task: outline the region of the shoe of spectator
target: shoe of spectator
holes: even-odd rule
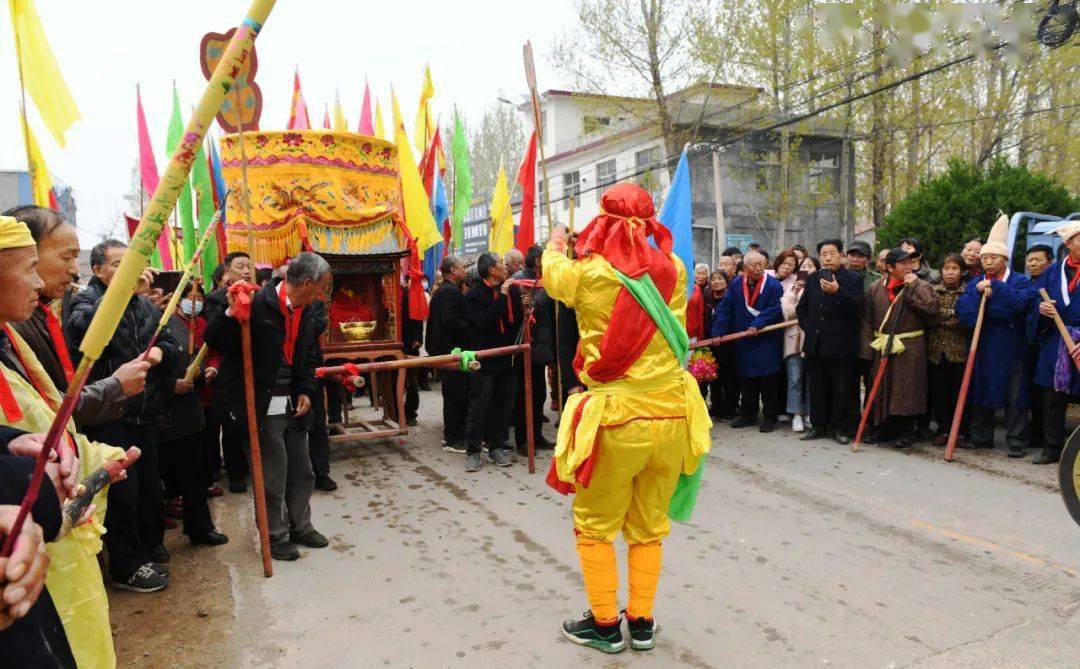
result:
[[[541,437],[540,439],[535,442],[534,446],[536,450],[552,450],[556,447],[556,443],[545,438]]]
[[[949,434],[939,434],[934,436],[932,441],[932,445],[937,447],[946,446],[948,442]]]
[[[791,417],[789,414],[784,413],[779,415],[777,419],[779,423],[783,423],[788,422],[790,421]]]
[[[466,443],[462,442],[452,442],[448,443],[444,441],[442,448],[443,451],[452,453],[463,454],[467,453]]]
[[[216,485],[212,485],[207,489],[206,494],[208,498],[215,497],[220,497],[224,495],[222,488]]]
[[[759,432],[764,433],[769,433],[773,432],[776,428],[777,424],[777,419],[769,417],[763,417],[759,428]]]
[[[913,440],[913,434],[906,431],[898,437],[893,443],[893,447],[899,449],[906,449],[912,446]]]
[[[333,423],[328,425],[328,431],[330,435],[341,435],[345,434],[345,429],[341,423]]]
[[[299,544],[311,548],[323,548],[329,545],[328,539],[324,535],[313,529],[302,532],[290,532],[289,541],[294,544]]]
[[[166,516],[163,519],[163,527],[166,529],[174,529],[178,527],[178,523],[176,519]]]
[[[229,491],[232,493],[247,493],[247,485],[246,481],[229,481]]]
[[[413,427],[418,425],[418,421],[415,417],[411,417],[406,419],[406,425],[409,427]]]
[[[755,419],[748,418],[740,415],[731,422],[730,427],[736,429],[747,427],[755,425],[756,421]]]
[[[151,560],[156,563],[167,563],[170,561],[171,557],[166,548],[162,545],[158,545],[150,551]]]
[[[189,539],[192,546],[201,545],[216,546],[226,544],[229,540],[226,535],[214,529],[212,529],[204,533],[191,536]]]
[[[1025,456],[1025,450],[1023,446],[1010,445],[1008,449],[1008,457],[1013,458],[1021,458]]]
[[[735,418],[735,414],[731,413],[722,413],[718,415],[717,420],[720,422],[726,422],[730,421]]]
[[[337,490],[338,486],[334,480],[328,475],[316,475],[315,486],[316,489],[327,492],[332,492]]]
[[[513,463],[513,455],[511,449],[504,447],[497,447],[489,450],[489,458],[496,466],[503,467],[511,466]]]
[[[811,441],[828,437],[826,431],[819,429],[814,428],[807,431],[800,439],[800,441]]]
[[[792,431],[796,433],[800,433],[804,432],[805,428],[802,416],[797,414],[792,417]]]
[[[300,558],[300,554],[298,548],[293,544],[286,540],[271,540],[271,555],[273,559],[281,561],[294,561]]]
[[[148,563],[139,567],[135,572],[125,579],[114,579],[112,584],[114,588],[140,593],[147,593],[156,592],[162,590],[168,586],[168,580],[160,574],[152,569]]]
[[[1036,465],[1045,465],[1057,463],[1060,459],[1060,451],[1050,451],[1044,448],[1039,455],[1034,458],[1031,462]]]
[[[147,565],[156,572],[167,580],[171,579],[171,571],[166,564],[152,562]]]
[[[466,457],[465,472],[476,472],[481,469],[482,465],[481,453],[477,451],[475,452],[467,453]]]
[[[838,431],[834,433],[834,441],[841,445],[846,445],[850,444],[851,439],[847,435],[842,432]]]

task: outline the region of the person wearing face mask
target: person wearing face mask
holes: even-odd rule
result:
[[[1023,457],[1028,440],[1028,385],[1030,381],[1026,335],[1026,316],[1036,299],[1029,278],[1008,268],[1010,254],[1007,244],[1009,220],[1002,215],[994,224],[987,243],[981,248],[981,261],[984,273],[971,279],[956,306],[957,316],[964,325],[974,328],[984,294],[986,301],[983,325],[972,374],[969,401],[971,416],[969,430],[970,442],[961,442],[962,447],[993,448],[995,417],[997,409],[1004,409],[1007,446],[1009,457]]]
[[[740,416],[729,424],[733,429],[756,425],[760,405],[762,418],[759,430],[764,433],[775,431],[780,408],[781,365],[783,349],[783,332],[778,331],[756,336],[757,330],[782,321],[781,299],[784,289],[777,279],[765,274],[766,258],[759,252],[751,251],[744,258],[745,271],[732,282],[713,319],[711,337],[717,337],[748,330],[753,334],[731,344],[740,385]]]
[[[174,340],[183,344],[167,376],[171,381],[171,392],[165,391],[161,435],[161,458],[166,480],[175,481],[177,491],[182,495],[183,531],[192,545],[220,545],[228,542],[227,536],[217,531],[211,518],[206,494],[210,478],[207,460],[204,455],[202,434],[206,421],[198,393],[207,376],[213,378],[205,363],[199,369],[193,382],[184,378],[188,366],[198,350],[206,324],[199,314],[202,308],[201,285],[194,292],[188,287],[182,286],[177,288],[189,297],[182,298],[179,313],[172,314],[166,326]]]

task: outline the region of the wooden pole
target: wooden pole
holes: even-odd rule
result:
[[[240,322],[243,360],[245,401],[247,412],[247,423],[252,469],[253,492],[256,515],[256,522],[259,534],[264,576],[270,578],[273,574],[271,558],[261,453],[259,442],[259,431],[255,411],[254,377],[250,325],[250,321],[246,319]]]
[[[896,327],[905,303],[902,300],[906,285],[897,295],[893,302],[896,310],[892,315],[891,323],[887,324],[888,334],[885,347],[881,357],[874,381],[867,396],[855,437],[852,441],[852,452],[858,452],[866,425],[886,370],[891,353]]]
[[[1059,314],[1055,308],[1053,319],[1061,337],[1068,347],[1070,354],[1075,343],[1068,331],[1067,327]],[[1039,293],[1045,303],[1055,304],[1045,289],[1040,289]],[[1074,365],[1080,371],[1080,363],[1073,358]]]
[[[244,84],[244,79],[239,79],[234,89],[237,112],[237,133],[240,156],[242,189],[241,198],[248,224],[247,233],[247,249],[252,265],[256,262],[254,230],[254,223],[252,219],[249,195],[247,164],[241,106],[240,89]],[[255,272],[253,267],[252,272],[253,279]]]
[[[343,366],[334,366],[316,368],[316,376],[337,376],[347,373],[365,373],[424,367],[435,367],[451,363],[460,363],[462,353],[433,356],[421,356],[406,358],[398,360],[390,360],[356,364],[347,368]],[[480,350],[475,352],[477,360],[525,352],[530,346],[525,344],[518,344],[509,346]]]
[[[781,330],[794,325],[798,325],[798,320],[794,319],[763,327],[752,335],[748,330],[717,337],[706,339],[691,343],[689,348],[694,349],[714,346],[727,343],[752,336],[757,336],[778,330]]]
[[[976,322],[963,375],[959,393],[954,411],[949,435],[944,456],[945,461],[950,462],[952,461],[958,438],[969,387],[984,319],[986,303],[988,298],[987,294],[984,290],[981,298]]]
[[[530,474],[535,473],[535,450],[534,423],[536,419],[533,410],[533,390],[531,382],[532,355],[531,350],[531,335],[528,318],[523,326],[525,330],[522,373],[524,390],[526,440],[528,460],[528,470]]]

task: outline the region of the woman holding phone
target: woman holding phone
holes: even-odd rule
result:
[[[803,332],[797,324],[784,329],[784,367],[787,379],[787,411],[792,417],[791,421],[793,432],[802,433],[808,425],[804,373],[804,361],[802,351]],[[785,320],[795,319],[797,306],[805,288],[807,277],[819,269],[820,265],[815,257],[806,257],[799,267],[797,272],[792,273],[790,283],[786,288],[781,300],[781,306]]]

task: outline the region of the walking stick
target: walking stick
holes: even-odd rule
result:
[[[783,329],[798,324],[798,320],[795,319],[774,324],[759,329],[753,334],[748,330],[717,337],[697,341],[690,344],[689,348],[694,349],[713,346],[728,343],[752,336],[759,336],[774,331]]]
[[[436,367],[452,363],[458,366],[465,352],[433,356],[418,356],[401,359],[363,363],[347,366],[331,366],[315,368],[316,377],[337,376],[348,373],[357,374],[423,367]],[[525,352],[530,346],[525,344],[514,345],[474,351],[476,361],[484,359]]]
[[[852,442],[852,452],[858,452],[858,448],[861,443],[864,431],[877,394],[880,388],[891,352],[897,324],[905,303],[901,300],[905,289],[901,289],[895,300],[899,302],[896,307],[896,311],[892,316],[885,348],[882,354],[878,369],[867,397],[854,440]]]
[[[984,320],[986,303],[988,298],[985,290],[982,295],[968,356],[965,366],[956,406],[953,415],[950,431],[944,456],[944,460],[948,462],[952,461],[957,442],[964,409],[966,401],[979,341]]]
[[[1080,362],[1071,356],[1072,348],[1076,345],[1068,331],[1067,327],[1059,314],[1055,308],[1053,319],[1061,337],[1068,347],[1070,353],[1070,357],[1073,361],[1074,365],[1080,371]],[[1054,303],[1045,289],[1040,289],[1039,292],[1044,302],[1052,304]]]
[[[526,440],[528,459],[528,469],[530,474],[535,473],[535,442],[533,429],[535,418],[532,405],[533,391],[531,380],[531,368],[532,364],[530,319],[526,318],[523,327],[525,331],[524,340],[523,363],[522,370],[524,390]]]

